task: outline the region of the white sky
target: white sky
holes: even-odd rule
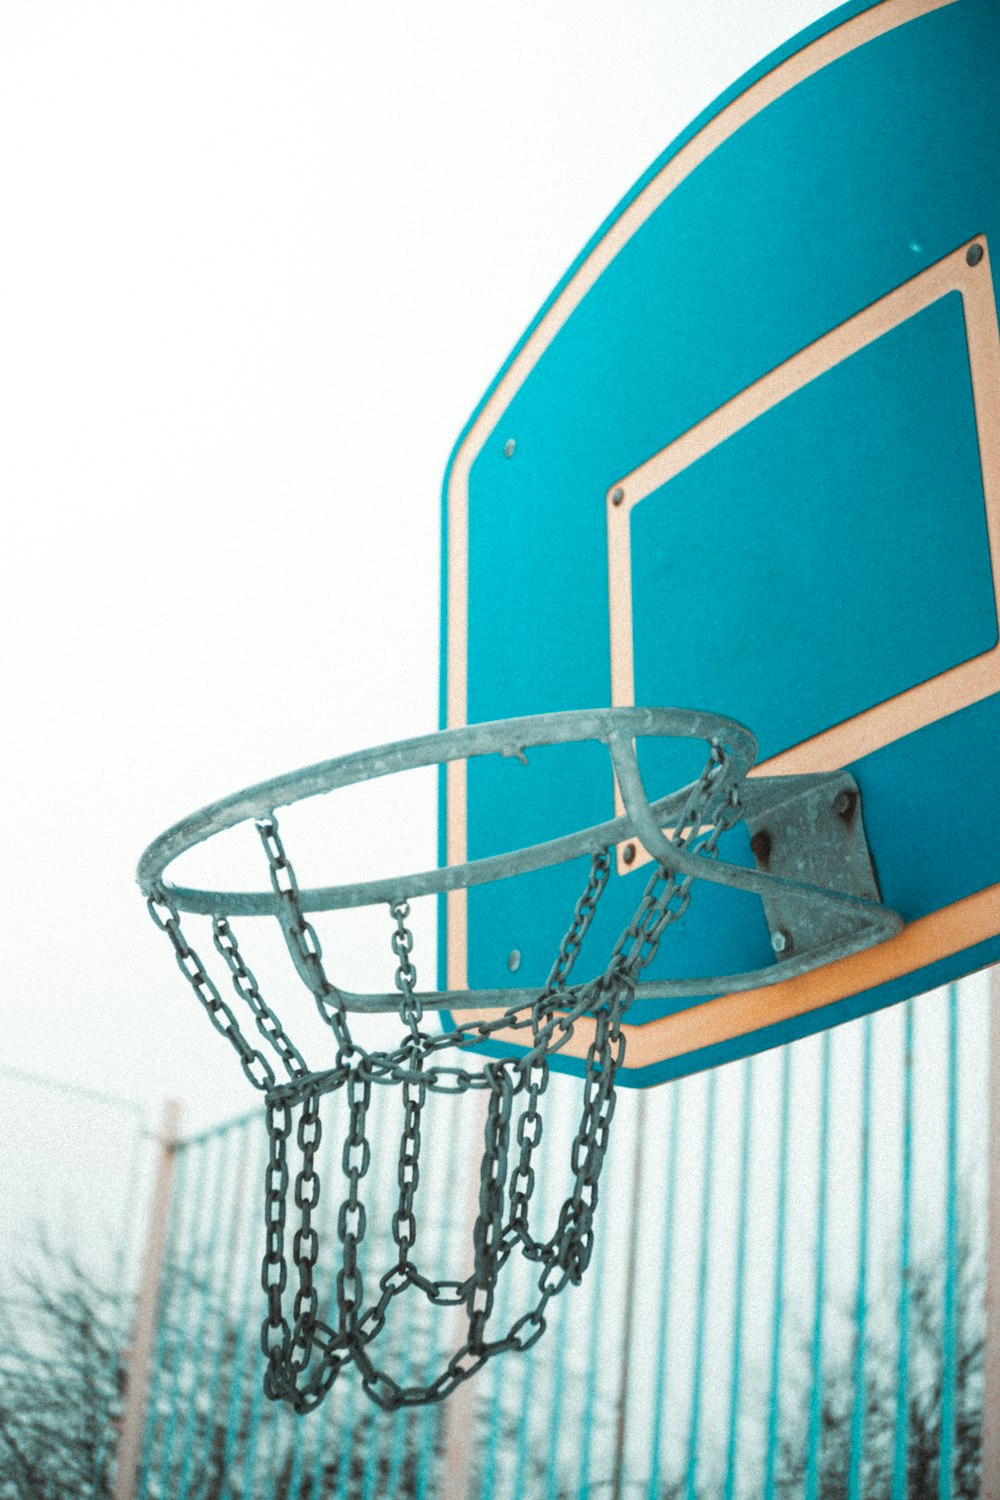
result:
[[[608,210],[691,117],[766,52],[829,8],[822,0],[618,0],[316,4],[6,0],[0,11],[0,398],[5,547],[2,921],[2,1062],[148,1101],[180,1096],[190,1125],[212,1122],[256,1102],[235,1060],[198,1010],[143,909],[132,875],[142,847],[174,819],[244,784],[339,752],[437,728],[440,479],[455,436],[523,328]],[[393,822],[390,857],[399,869],[433,853],[434,807],[424,798],[412,821]]]

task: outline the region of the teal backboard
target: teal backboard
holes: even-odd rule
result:
[[[625,1082],[650,1084],[836,1024],[1000,960],[1000,809],[996,789],[1000,727],[1000,346],[995,265],[1000,264],[1000,0],[888,0],[838,9],[741,80],[666,151],[604,224],[525,335],[461,436],[445,480],[444,723],[448,726],[565,709],[658,704],[713,711],[744,722],[758,736],[762,775],[849,770],[861,790],[864,824],[884,902],[904,918],[903,932],[867,951],[758,991],[636,1003],[629,1015]],[[441,853],[456,863],[612,818],[618,792],[601,746],[548,747],[526,767],[494,756],[447,768]],[[443,904],[444,983],[479,988],[544,982],[587,870],[571,864],[450,895]],[[701,884],[650,973],[671,979],[752,969],[775,961],[759,900]],[[629,919],[650,866],[621,849],[594,933],[596,951]],[[662,795],[701,769],[689,742],[640,744],[640,762],[651,797]],[[753,864],[745,829],[728,834],[727,859]]]

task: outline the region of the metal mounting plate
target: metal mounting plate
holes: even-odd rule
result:
[[[765,873],[878,901],[882,898],[864,829],[859,788],[851,774],[843,771],[814,777],[759,778],[747,783],[744,789],[745,820],[751,834],[751,848],[757,868]],[[761,896],[778,963],[842,939],[851,928],[842,906],[800,896],[777,884]]]

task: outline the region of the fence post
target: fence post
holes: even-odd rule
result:
[[[158,1162],[151,1203],[148,1229],[127,1366],[121,1423],[116,1459],[113,1500],[134,1500],[144,1433],[151,1361],[156,1331],[160,1287],[166,1246],[172,1184],[182,1109],[177,1101],[168,1101],[164,1106],[159,1144]]]
[[[1000,1500],[1000,965],[989,973],[989,1110],[987,1256],[982,1449],[982,1500]]]

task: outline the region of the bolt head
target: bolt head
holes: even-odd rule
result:
[[[512,973],[516,972],[520,967],[522,956],[520,950],[514,948],[509,953],[507,959],[507,968]]]
[[[769,863],[772,841],[770,833],[764,829],[760,829],[751,837],[750,848],[756,860],[766,869]]]
[[[516,449],[516,441],[512,438],[508,438],[504,444],[503,453],[508,458],[512,457]]]
[[[623,502],[625,497],[623,488],[617,485],[612,491],[610,496],[611,502],[615,507],[620,506]]]
[[[622,862],[628,866],[634,863],[637,855],[637,849],[634,842],[629,842],[622,851]]]
[[[774,952],[779,955],[791,949],[791,939],[788,933],[781,929],[777,929],[771,936],[771,943]]]
[[[968,266],[974,266],[978,264],[982,261],[984,253],[981,245],[976,243],[969,246],[966,253],[966,258]]]

